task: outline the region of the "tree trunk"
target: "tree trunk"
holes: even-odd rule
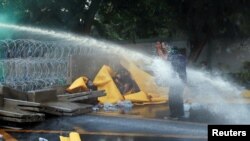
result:
[[[102,0],[92,0],[91,4],[88,11],[87,12],[84,22],[83,27],[83,33],[85,34],[89,34],[91,31],[91,27],[93,23],[95,15],[97,12],[99,8],[100,4]]]

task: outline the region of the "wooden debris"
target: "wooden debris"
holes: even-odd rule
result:
[[[57,98],[58,96],[58,100],[63,101],[68,101],[72,102],[84,100],[93,98],[97,98],[101,96],[104,96],[105,95],[104,91],[92,91],[88,92],[83,92],[79,93],[67,94],[58,95]]]
[[[58,88],[54,89],[47,89],[25,92],[21,92],[1,85],[0,90],[0,120],[3,120],[17,122],[39,122],[45,120],[45,114],[49,114],[62,116],[64,115],[69,116],[83,114],[87,113],[92,111],[92,105],[80,103],[75,103],[84,100],[92,99],[96,99],[101,96],[105,95],[104,91],[97,91],[83,92],[71,94],[66,93],[58,95]]]

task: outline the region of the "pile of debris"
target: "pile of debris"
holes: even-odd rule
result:
[[[83,114],[93,111],[92,110],[93,105],[84,103],[85,100],[95,99],[97,102],[97,98],[105,95],[104,91],[88,91],[70,94],[66,93],[59,93],[65,87],[58,87],[25,92],[20,91],[4,86],[0,86],[0,120],[2,120],[23,123],[36,122],[40,122],[46,119],[45,118],[46,114],[62,116],[64,115],[69,116]],[[81,101],[81,103],[78,102]]]

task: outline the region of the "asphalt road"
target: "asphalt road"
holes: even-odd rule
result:
[[[61,135],[68,136],[69,132],[76,131],[80,134],[82,139],[85,141],[157,141],[200,141],[207,140],[207,124],[193,122],[168,119],[169,113],[167,105],[146,105],[142,106],[137,106],[129,111],[125,111],[121,110],[110,112],[99,111],[99,112],[90,114],[71,117],[50,117],[45,121],[41,123],[29,125],[27,124],[22,125],[22,129],[5,129],[1,132],[9,135],[9,139],[21,141],[38,141],[38,138],[41,137],[48,139],[50,141],[59,141],[59,136]]]

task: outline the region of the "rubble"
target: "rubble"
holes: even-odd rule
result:
[[[84,92],[69,94],[66,93],[62,94],[57,94],[57,90],[52,88],[51,89],[47,89],[25,92],[20,92],[11,88],[5,86],[1,86],[0,101],[0,120],[2,120],[22,123],[35,122],[40,122],[44,120],[46,115],[48,114],[60,116],[65,116],[63,115],[69,116],[83,114],[88,113],[92,111],[92,105],[88,104],[81,103],[77,103],[77,101],[86,100],[86,99],[95,98],[105,95],[104,91],[96,91]]]

